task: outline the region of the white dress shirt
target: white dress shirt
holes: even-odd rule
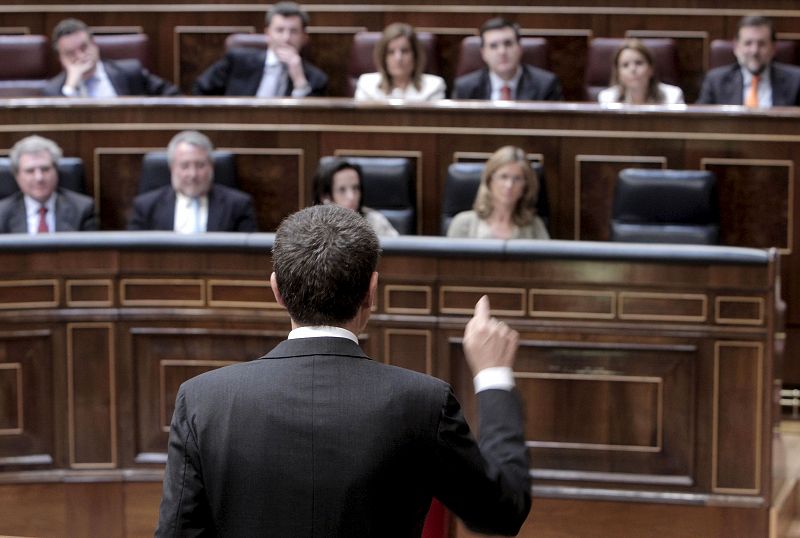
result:
[[[476,393],[481,391],[490,389],[511,390],[514,386],[513,372],[511,368],[507,367],[493,367],[482,370],[474,377],[473,382]],[[355,334],[348,330],[340,327],[330,326],[305,326],[296,328],[289,333],[288,339],[303,338],[326,337],[333,337],[346,338],[358,344],[358,340]]]
[[[40,217],[39,212],[40,207],[43,205],[48,209],[45,215],[45,220],[47,224],[49,233],[56,232],[55,223],[55,210],[57,193],[53,192],[49,199],[43,204],[27,195],[23,197],[25,206],[28,234],[35,235],[38,233],[38,229]]]
[[[174,220],[174,231],[181,233],[194,233],[205,232],[207,228],[208,212],[208,196],[203,196],[195,198],[186,196],[176,191],[176,200]]]

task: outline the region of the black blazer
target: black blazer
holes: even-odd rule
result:
[[[137,59],[125,59],[123,60],[103,60],[103,66],[116,93],[120,96],[171,96],[179,94],[179,90],[174,85],[151,73],[141,65]],[[49,80],[43,91],[45,96],[63,96],[62,89],[67,74],[62,71],[59,75]]]
[[[91,197],[65,189],[58,188],[55,209],[55,231],[92,231],[98,229],[98,222],[93,201]],[[26,212],[23,193],[19,191],[0,200],[0,233],[28,233]]]
[[[473,438],[450,387],[439,379],[370,360],[354,342],[343,338],[309,338],[284,341],[261,359],[212,371],[185,382],[179,389],[171,429],[157,536],[210,535],[237,537],[264,535],[287,537],[419,537],[433,495],[474,529],[488,533],[516,534],[530,509],[529,464],[523,438],[521,407],[515,392],[491,389],[478,394],[481,426],[480,448]]]
[[[696,104],[720,104],[743,105],[743,79],[740,66],[736,63],[713,69],[706,74]],[[770,81],[772,89],[773,106],[795,106],[800,105],[800,67],[774,62],[770,66]]]
[[[208,210],[207,231],[246,232],[255,232],[257,228],[255,213],[251,196],[243,192],[222,185],[214,184],[208,194]],[[173,230],[176,195],[171,185],[168,185],[146,192],[136,197],[133,203],[133,212],[128,224],[128,230]]]
[[[255,96],[263,76],[267,50],[261,50],[241,48],[235,48],[228,51],[224,56],[205,71],[194,83],[192,93],[197,95]],[[328,80],[327,74],[303,59],[303,69],[311,89],[310,96],[325,96]],[[291,96],[293,85],[289,77],[285,96]]]
[[[531,65],[522,64],[523,70],[517,88],[515,100],[543,100],[558,101],[563,99],[560,81],[555,74]],[[484,68],[464,75],[456,79],[452,99],[480,99],[487,100],[491,98],[491,82],[488,69]]]

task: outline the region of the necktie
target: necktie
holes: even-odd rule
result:
[[[511,94],[511,90],[509,86],[504,84],[500,89],[500,99],[505,100],[511,100],[512,98]]]
[[[38,211],[39,213],[39,221],[37,231],[37,233],[49,233],[49,230],[46,219],[47,208],[43,205],[41,205]]]
[[[753,75],[750,87],[745,100],[745,106],[749,107],[754,108],[759,106],[758,91],[758,87],[760,76],[758,75]]]

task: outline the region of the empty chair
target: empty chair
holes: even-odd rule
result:
[[[585,100],[596,101],[599,92],[609,86],[614,55],[623,42],[625,38],[594,38],[590,42],[584,79]],[[673,85],[679,85],[677,51],[675,41],[670,38],[647,38],[639,40],[650,50],[653,56],[656,78],[662,82]]]
[[[143,157],[138,190],[139,194],[171,184],[171,174],[168,163],[166,151],[153,151],[146,153]],[[216,150],[211,153],[214,166],[214,183],[237,189],[235,156],[232,152]]]
[[[485,167],[485,162],[457,162],[449,165],[442,200],[442,206],[440,222],[440,235],[446,235],[453,217],[457,214],[472,208],[480,183],[482,173]],[[536,214],[547,226],[549,214],[546,185],[543,166],[540,162],[531,161],[531,166],[536,173],[539,180],[539,191],[536,203]]]
[[[710,171],[696,170],[661,170],[628,168],[620,171],[615,189],[611,225],[611,241],[662,243],[717,244],[719,235],[718,203],[715,177]]]
[[[357,32],[354,36],[348,66],[348,85],[349,97],[354,95],[359,76],[365,73],[375,72],[377,68],[373,59],[373,50],[382,36],[382,32]],[[439,71],[436,36],[427,32],[416,32],[417,38],[427,57],[425,72],[438,75]]]
[[[48,37],[41,35],[1,35],[0,40],[0,97],[12,97],[41,96],[48,79],[48,56],[49,52]]]
[[[709,52],[709,70],[737,62],[734,52],[735,40],[721,39],[711,40]],[[790,40],[777,40],[775,43],[775,54],[773,60],[782,63],[793,64],[797,63],[796,50],[795,42]]]
[[[152,71],[153,67],[151,57],[149,50],[149,39],[147,35],[142,33],[137,33],[133,34],[98,34],[94,35],[94,39],[100,51],[100,57],[114,60],[131,59],[135,59],[139,61],[142,66]]]
[[[362,172],[362,204],[383,214],[398,233],[404,235],[415,234],[417,230],[416,217],[416,171],[413,159],[402,157],[369,157],[341,156],[350,163],[358,165]],[[320,164],[328,162],[334,157],[322,157]]]
[[[460,46],[455,76],[458,77],[473,71],[483,68],[485,64],[482,59],[480,50],[481,46],[480,36],[468,36],[463,39]],[[548,51],[549,47],[546,38],[540,37],[523,37],[519,40],[523,51],[521,63],[535,66],[545,70],[549,69],[548,56]]]
[[[57,163],[57,168],[59,179],[59,186],[82,194],[86,194],[85,183],[85,175],[84,166],[81,158],[77,157],[62,157]],[[11,169],[10,157],[0,157],[0,199],[15,193],[19,190],[17,183]]]

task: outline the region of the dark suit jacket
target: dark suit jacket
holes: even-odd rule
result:
[[[515,100],[544,100],[557,101],[563,99],[560,81],[554,73],[530,65],[522,64],[523,71],[517,87]],[[464,75],[456,79],[453,95],[453,99],[482,99],[487,100],[491,98],[491,82],[488,67]]]
[[[190,535],[305,537],[419,537],[433,495],[471,526],[484,532],[515,534],[530,509],[529,465],[524,444],[520,404],[514,392],[490,389],[479,394],[481,433],[480,448],[474,440],[449,386],[440,379],[371,361],[355,343],[341,337],[286,340],[261,359],[212,371],[185,382],[179,389],[171,429],[157,536]]]
[[[91,197],[65,189],[58,188],[55,209],[55,231],[92,231],[98,229],[98,222],[93,201]],[[28,233],[24,196],[22,192],[17,192],[0,200],[0,233]]]
[[[119,96],[171,96],[180,94],[178,88],[172,84],[151,73],[141,65],[140,61],[133,59],[123,60],[103,60],[103,65],[112,85]],[[49,81],[44,89],[44,96],[62,96],[62,88],[67,75],[64,71]]]
[[[704,79],[700,94],[696,102],[698,104],[720,104],[743,105],[743,79],[739,64],[731,64],[710,70]],[[773,106],[795,106],[800,105],[800,67],[774,62],[770,66],[770,81],[772,89]]]
[[[248,232],[255,232],[257,228],[256,220],[251,196],[243,192],[222,185],[214,184],[208,194],[208,210],[207,231]],[[143,193],[135,198],[133,204],[133,212],[128,225],[128,230],[173,230],[176,198],[176,194],[170,184],[160,188]]]
[[[198,95],[255,96],[263,76],[266,57],[266,50],[235,48],[228,51],[224,56],[205,71],[194,83],[192,93]],[[316,67],[304,60],[303,69],[311,89],[310,96],[321,96],[326,94],[328,79],[326,74]],[[293,89],[291,78],[289,78],[285,96],[290,96]]]

